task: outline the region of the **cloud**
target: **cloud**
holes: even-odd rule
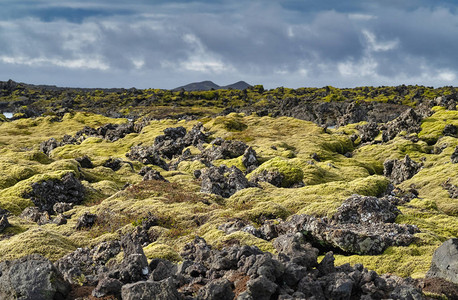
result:
[[[458,48],[458,41],[452,37],[458,35],[458,16],[452,1],[393,1],[331,1],[321,2],[309,0],[259,1],[153,1],[93,1],[85,0],[61,1],[39,0],[33,1],[5,0],[0,15],[0,80],[11,78],[21,81],[71,86],[130,87],[130,86],[172,88],[189,82],[209,79],[225,85],[242,79],[253,84],[261,83],[268,87],[283,86],[325,86],[396,85],[406,83],[433,85],[452,85],[458,71],[458,62],[455,58]]]

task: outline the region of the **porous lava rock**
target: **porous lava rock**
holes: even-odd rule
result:
[[[369,123],[357,127],[358,130],[360,134],[359,136],[362,144],[363,143],[370,142],[374,140],[378,135],[380,131],[378,126],[377,123],[373,122],[369,122]]]
[[[212,167],[203,169],[200,178],[202,179],[201,192],[206,193],[210,193],[222,196],[222,197],[227,198],[234,194],[236,192],[242,189],[250,187],[250,184],[241,170],[240,170],[234,166],[230,168],[224,165],[217,167]]]
[[[95,223],[97,219],[97,215],[96,214],[92,214],[88,212],[85,212],[84,214],[79,217],[77,222],[75,226],[76,231],[77,230],[90,229]]]
[[[129,159],[138,161],[144,164],[151,164],[156,165],[164,169],[164,170],[168,170],[169,168],[166,162],[162,159],[160,157],[155,148],[152,146],[147,147],[143,146],[133,146],[132,148],[131,146],[131,151],[126,154],[126,155]]]
[[[401,160],[386,160],[383,165],[384,165],[384,175],[389,178],[394,184],[398,184],[404,181],[413,177],[421,168],[423,165],[414,161],[407,155]]]
[[[412,109],[408,109],[395,119],[385,124],[382,133],[382,139],[384,143],[395,138],[400,132],[404,131],[407,133],[417,133],[421,131],[421,126],[422,116],[418,114]]]
[[[407,246],[415,240],[414,234],[419,232],[418,228],[412,225],[392,223],[396,217],[400,212],[389,200],[357,195],[353,195],[345,201],[335,214],[330,219],[326,218],[319,218],[307,215],[293,215],[290,220],[279,225],[277,231],[289,233],[301,232],[315,245],[331,249],[338,249],[346,253],[365,254],[381,254],[388,246]]]
[[[40,211],[46,211],[51,214],[53,213],[53,207],[55,203],[62,202],[76,204],[82,203],[85,193],[85,189],[82,183],[77,179],[73,173],[67,173],[59,179],[53,179],[36,182],[31,185],[31,190],[23,195],[24,198],[30,198]]]

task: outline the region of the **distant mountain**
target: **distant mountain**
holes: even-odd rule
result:
[[[183,90],[188,91],[206,91],[214,89],[214,90],[221,89],[235,89],[242,90],[251,87],[247,82],[241,81],[228,85],[224,86],[220,86],[211,81],[204,81],[200,82],[196,82],[181,86],[174,89],[171,91],[179,91],[183,89]]]
[[[223,89],[230,89],[230,88],[234,89],[243,90],[252,87],[252,86],[244,81],[238,81],[238,82],[225,86],[220,87]]]

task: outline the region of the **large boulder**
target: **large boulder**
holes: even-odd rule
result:
[[[386,160],[384,163],[384,175],[391,179],[394,184],[398,184],[404,181],[413,177],[421,168],[422,164],[416,162],[410,159],[410,158],[407,154],[403,160]]]
[[[362,254],[380,254],[390,246],[407,246],[415,240],[414,234],[420,231],[416,226],[404,224],[397,224],[393,223],[396,217],[400,212],[388,199],[363,196],[358,195],[354,195],[349,198],[339,207],[337,212],[331,219],[325,218],[317,218],[313,216],[305,215],[295,215],[288,221],[278,226],[278,231],[289,233],[301,232],[317,246],[332,249],[339,249],[347,253]]]
[[[149,281],[140,281],[135,283],[129,284],[122,286],[121,294],[122,300],[154,299],[157,300],[180,300],[182,299],[172,279],[173,278],[169,278],[159,282]]]
[[[47,259],[37,254],[34,254],[17,260],[0,262],[0,299],[37,300],[64,300],[70,289],[69,284],[64,281],[62,275],[52,263]]]
[[[382,139],[384,143],[395,138],[397,134],[403,131],[410,133],[417,133],[421,131],[421,126],[422,116],[418,114],[412,109],[408,109],[395,119],[387,123],[382,133]]]
[[[206,193],[210,193],[218,195],[227,198],[229,197],[239,190],[244,189],[250,187],[250,184],[241,170],[240,170],[234,166],[229,168],[224,165],[218,167],[213,167],[207,168],[202,170],[201,179],[202,179],[201,192]]]
[[[130,152],[125,155],[129,158],[129,159],[138,161],[144,164],[151,164],[156,165],[164,169],[164,170],[168,170],[169,168],[166,162],[160,158],[160,157],[155,147],[133,146]]]
[[[446,241],[434,252],[430,268],[425,277],[438,277],[452,282],[458,284],[458,238],[454,238]]]
[[[359,131],[360,135],[359,136],[362,143],[369,142],[373,141],[378,135],[380,131],[378,126],[377,123],[373,122],[369,122],[369,123],[356,127]]]
[[[53,209],[54,204],[61,202],[76,204],[82,203],[85,193],[85,186],[71,172],[66,174],[59,179],[51,179],[33,183],[31,187],[31,190],[23,195],[24,198],[30,198],[40,211],[46,211],[51,214],[54,212]]]

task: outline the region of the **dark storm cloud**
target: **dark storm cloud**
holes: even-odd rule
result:
[[[42,0],[30,1],[5,0],[0,15],[0,80],[14,79],[34,83],[44,83],[71,86],[129,86],[171,88],[188,82],[209,79],[221,84],[242,80],[252,83],[262,83],[269,87],[280,86],[322,86],[395,85],[405,83],[436,85],[452,85],[458,73],[458,62],[454,59],[458,49],[458,12],[453,1],[373,1],[321,1],[303,0],[263,1],[153,1],[91,1],[87,0],[59,1]]]

